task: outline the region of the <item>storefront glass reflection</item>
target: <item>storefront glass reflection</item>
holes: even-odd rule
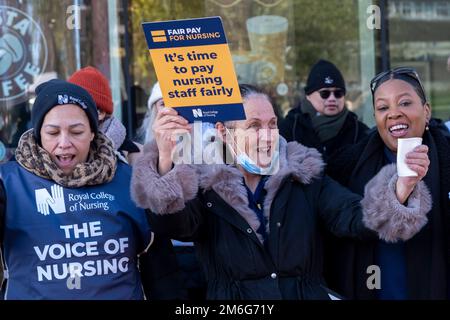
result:
[[[20,6],[16,2],[0,1],[0,141],[0,161],[9,157],[11,153],[10,146],[16,145],[22,131],[29,125],[29,90],[37,78],[42,76],[48,65],[48,44],[44,31],[39,22],[30,13],[29,8],[25,5]]]
[[[213,16],[222,16],[239,81],[262,85],[272,96],[281,115],[297,105],[310,67],[321,57],[332,61],[341,69],[346,79],[348,108],[356,112],[368,125],[374,125],[368,83],[375,72],[381,71],[377,58],[380,54],[379,30],[368,30],[366,23],[368,17],[367,8],[373,2],[369,0],[193,0],[127,0],[0,0],[0,157],[10,155],[20,136],[30,125],[30,113],[34,89],[38,83],[56,77],[65,79],[77,69],[89,65],[97,67],[109,78],[113,87],[115,108],[126,111],[123,121],[129,120],[138,126],[145,112],[147,96],[156,78],[141,27],[141,22]],[[432,104],[434,116],[447,120],[450,115],[450,27],[450,0],[388,0],[387,4],[389,28],[389,53],[391,66],[409,65],[417,68],[423,78]],[[128,19],[128,25],[122,25],[125,15]],[[127,92],[131,93],[129,104],[123,102],[128,99]],[[125,86],[125,79],[131,80]],[[130,132],[132,138],[136,132]]]
[[[280,116],[298,103],[310,67],[320,58],[328,59],[336,63],[346,75],[349,95],[349,107],[356,112],[362,107],[362,95],[360,64],[360,43],[358,29],[358,7],[353,0],[329,0],[325,1],[305,0],[216,0],[173,1],[169,3],[162,0],[130,0],[133,41],[133,75],[135,83],[148,92],[150,87],[156,80],[151,60],[147,55],[143,55],[145,42],[142,33],[140,23],[144,21],[153,21],[212,16],[218,16],[222,18],[233,58],[239,82],[256,84],[268,91],[274,100]],[[145,106],[136,110],[140,119],[145,112]]]
[[[116,1],[101,0],[97,1],[83,0],[0,0],[0,157],[0,161],[6,161],[11,155],[22,133],[30,127],[30,112],[34,96],[34,90],[38,84],[53,78],[65,79],[79,68],[88,65],[92,65],[98,68],[108,77],[114,77],[119,84],[122,78],[118,75],[111,75],[111,52],[120,52],[110,46],[110,29],[108,24],[109,4]]]
[[[450,1],[436,0],[425,1],[413,0],[406,1],[392,0],[389,3],[390,57],[392,66],[405,65],[415,67],[418,71],[423,82],[432,106],[433,116],[445,120],[450,120]]]

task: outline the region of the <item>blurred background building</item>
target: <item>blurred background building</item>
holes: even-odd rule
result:
[[[141,26],[143,22],[214,16],[222,16],[239,81],[264,86],[271,93],[281,116],[298,104],[310,66],[320,58],[331,60],[341,69],[347,82],[349,107],[370,127],[374,124],[369,85],[370,79],[377,73],[388,68],[403,65],[417,68],[427,90],[435,117],[448,120],[450,113],[450,0],[240,0],[0,0],[0,157],[3,162],[9,158],[20,136],[30,125],[30,110],[34,97],[34,88],[41,82],[56,77],[65,79],[78,69],[88,65],[96,66],[110,79],[115,107],[115,116],[121,119],[133,138],[145,112],[148,94],[156,78]]]

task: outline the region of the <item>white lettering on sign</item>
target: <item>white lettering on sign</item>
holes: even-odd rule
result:
[[[101,220],[76,224],[60,225],[59,228],[62,232],[61,236],[65,238],[67,242],[61,243],[61,242],[39,245],[33,247],[35,253],[41,263],[36,268],[37,280],[40,282],[44,281],[65,280],[66,286],[68,290],[79,289],[81,285],[80,281],[81,277],[87,277],[98,276],[128,272],[129,257],[126,255],[129,248],[129,238],[125,237],[105,239],[101,240],[98,238],[104,236]],[[80,242],[79,238],[85,240]],[[72,243],[71,240],[77,240]],[[98,259],[91,259],[95,257]]]
[[[189,28],[183,29],[185,28],[173,29],[168,29],[167,32],[168,35],[179,35],[192,34],[196,34],[201,33],[201,27],[192,27],[194,28]]]

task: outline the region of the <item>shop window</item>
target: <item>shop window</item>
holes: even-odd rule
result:
[[[391,66],[410,66],[416,68],[424,83],[428,98],[431,104],[433,117],[439,118],[443,120],[448,120],[450,116],[450,38],[450,28],[449,1],[409,1],[410,5],[414,5],[415,7],[422,6],[427,14],[412,20],[407,14],[389,18],[389,46]]]
[[[30,127],[30,113],[32,104],[34,100],[34,91],[37,85],[53,78],[65,79],[78,69],[87,65],[91,65],[96,67],[111,79],[112,84],[121,83],[121,75],[112,67],[119,48],[113,46],[111,30],[116,30],[113,26],[118,24],[112,18],[116,12],[117,1],[97,0],[0,0],[0,161],[5,161],[10,158],[22,133]],[[115,103],[121,105],[120,84],[118,90],[114,90]]]
[[[449,4],[444,2],[440,2],[436,3],[436,13],[438,17],[443,18],[448,18],[450,17],[449,12]]]
[[[156,78],[142,30],[141,23],[146,22],[210,16],[221,16],[223,22],[239,81],[258,85],[264,88],[272,97],[275,102],[279,115],[283,116],[290,108],[296,107],[303,94],[303,90],[309,70],[314,63],[321,58],[328,59],[337,65],[343,73],[348,87],[348,106],[362,117],[363,93],[369,88],[362,87],[361,56],[361,33],[368,32],[365,16],[360,19],[358,5],[352,0],[329,0],[325,1],[309,0],[200,0],[189,1],[177,0],[168,1],[160,0],[130,0],[132,44],[132,75],[135,85],[148,95]],[[136,110],[138,119],[142,120],[147,108],[143,103]],[[359,31],[361,20],[364,27],[363,32]],[[372,76],[373,71],[363,76],[367,78]],[[364,15],[368,4],[363,9]]]

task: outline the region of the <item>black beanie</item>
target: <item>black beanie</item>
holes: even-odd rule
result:
[[[346,92],[345,82],[343,77],[341,73],[334,64],[328,61],[321,59],[311,68],[307,81],[307,86],[306,84],[305,90],[306,96],[314,92],[323,88],[330,87],[334,87],[342,89]]]
[[[40,144],[40,132],[45,115],[54,107],[61,105],[74,104],[79,106],[86,112],[92,131],[96,134],[98,131],[98,114],[96,104],[88,92],[80,86],[58,79],[54,79],[41,84],[36,89],[36,98],[31,111],[31,120],[35,138]]]

